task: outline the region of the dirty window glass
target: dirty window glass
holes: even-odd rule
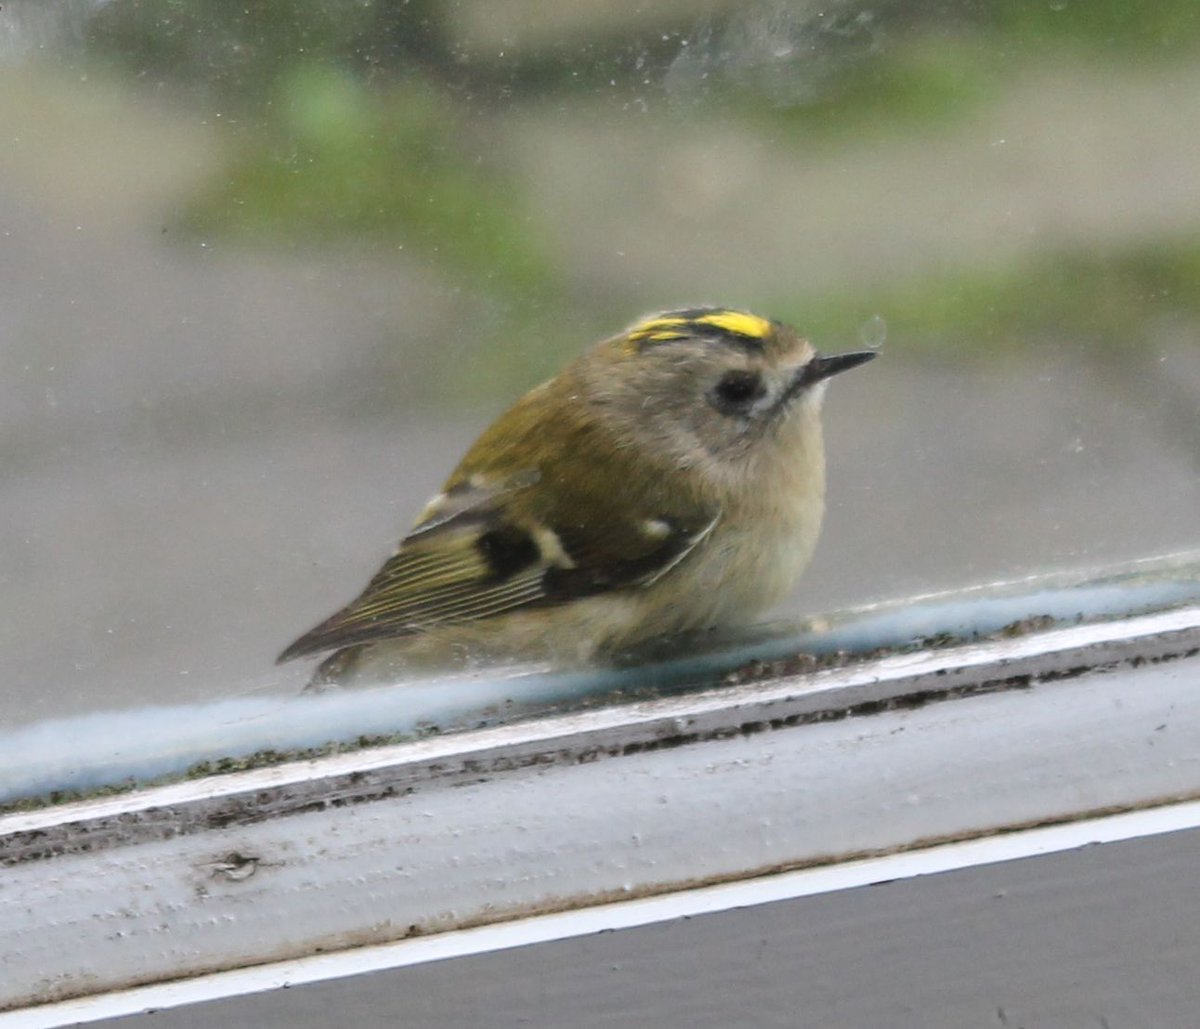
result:
[[[1196,545],[1200,293],[1199,20],[1193,0],[1097,5],[1063,1],[553,4],[514,0],[227,3],[223,0],[5,0],[0,13],[0,642],[0,724],[12,727],[104,710],[297,692],[312,663],[273,664],[281,648],[364,587],[474,437],[508,403],[581,350],[652,310],[710,304],[747,308],[794,324],[826,352],[879,346],[882,359],[834,384],[825,407],[829,472],[827,522],[812,566],[781,613],[794,615],[1062,567],[1101,565]]]

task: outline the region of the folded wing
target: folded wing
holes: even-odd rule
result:
[[[650,584],[687,556],[712,531],[718,516],[708,513],[686,517],[663,513],[632,512],[618,504],[604,507],[581,523],[556,516],[554,511],[539,512],[527,501],[538,476],[532,473],[510,478],[500,487],[481,481],[462,484],[435,500],[359,597],[289,646],[280,656],[279,661],[353,644],[406,636],[440,627],[491,618],[517,609],[562,604],[613,590],[639,588]]]

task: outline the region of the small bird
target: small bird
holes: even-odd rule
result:
[[[387,679],[412,669],[443,668],[496,660],[543,660],[569,665],[605,660],[658,637],[746,622],[785,597],[814,551],[824,509],[825,469],[820,411],[827,379],[876,357],[874,350],[822,356],[792,328],[738,309],[707,307],[657,313],[591,348],[553,378],[528,392],[480,436],[361,595],[287,647],[279,661],[333,650],[315,672],[310,687]]]

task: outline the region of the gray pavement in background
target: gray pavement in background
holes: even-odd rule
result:
[[[306,668],[271,664],[281,646],[360,589],[471,439],[504,404],[453,414],[408,406],[411,393],[381,354],[441,334],[470,361],[463,327],[470,308],[407,259],[353,251],[239,252],[222,243],[180,245],[162,233],[132,195],[104,204],[130,154],[63,188],[44,179],[45,144],[0,155],[0,654],[0,724],[10,725],[72,713],[299,687]],[[830,513],[820,549],[788,610],[807,612],[1066,565],[1095,565],[1200,545],[1200,479],[1193,413],[1200,391],[1194,326],[1166,327],[1150,345],[1119,365],[1074,340],[1053,340],[1004,361],[923,363],[886,344],[883,359],[835,384],[829,393]],[[994,111],[962,128],[960,149],[883,140],[833,159],[751,152],[744,181],[762,183],[766,204],[791,196],[787,212],[749,211],[742,184],[700,219],[695,206],[626,207],[588,192],[598,163],[585,140],[562,136],[557,114],[545,121],[541,194],[567,260],[586,289],[627,278],[677,303],[693,262],[705,293],[726,273],[729,302],[765,271],[849,280],[855,266],[876,278],[918,253],[929,263],[961,261],[994,238],[1111,239],[1199,221],[1193,101],[1200,75],[1171,71],[1162,81],[1179,103],[1156,107],[1149,132],[1143,72],[1122,92],[1106,85],[1093,128],[1108,157],[1102,173],[1080,181],[1095,152],[1077,138],[1072,159],[1044,126],[1017,139],[1021,124],[1000,123],[1030,159],[1006,163],[978,186],[993,217],[1008,194],[1020,218],[970,221],[970,156],[986,144]],[[656,282],[645,249],[656,236],[695,241],[724,222],[770,235],[767,248],[699,262],[689,245]],[[165,114],[129,113],[122,148],[150,145]],[[139,187],[167,209],[173,181],[192,182],[194,157]],[[1144,159],[1158,139],[1166,141],[1163,163]],[[1148,166],[1164,188],[1142,189]],[[1059,201],[1074,182],[1081,193],[1066,207]],[[613,314],[614,331],[640,311]],[[1083,102],[1074,87],[1053,102]],[[532,120],[520,129],[533,154]],[[1081,118],[1052,105],[1048,117]],[[103,137],[100,114],[86,131]],[[20,119],[0,111],[5,130]],[[825,207],[810,197],[841,196]]]

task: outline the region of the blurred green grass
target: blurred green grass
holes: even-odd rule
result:
[[[354,240],[408,253],[489,305],[470,363],[431,339],[426,355],[397,355],[408,370],[418,360],[424,385],[470,398],[524,385],[578,350],[581,326],[614,331],[639,302],[612,313],[621,296],[593,296],[556,262],[532,218],[537,199],[490,152],[503,125],[490,117],[499,100],[509,107],[604,87],[613,101],[685,102],[698,131],[709,118],[733,115],[763,136],[830,148],[865,134],[909,131],[963,116],[994,100],[1017,72],[1071,59],[1097,65],[1191,59],[1200,52],[1200,4],[1193,0],[1153,0],[1138,4],[1106,0],[922,0],[836,7],[823,22],[805,5],[735,5],[709,22],[664,22],[661,33],[640,29],[513,50],[500,57],[456,52],[446,5],[433,0],[398,5],[375,0],[347,6],[290,1],[254,8],[229,0],[129,0],[102,8],[90,39],[95,52],[132,56],[166,78],[202,80],[234,110],[230,162],[192,199],[183,221],[192,232],[270,244]],[[1113,348],[1140,346],[1148,326],[1169,315],[1200,319],[1200,241],[1171,237],[1105,252],[1088,249],[1049,251],[1009,267],[960,267],[879,287],[852,286],[823,295],[745,298],[745,302],[798,325],[817,339],[838,338],[876,313],[887,321],[890,343],[912,353],[976,358],[1019,351],[1049,337],[1079,339]],[[695,59],[688,75],[670,77],[684,57]]]
[[[878,345],[876,319],[883,319],[886,336],[881,347],[896,359],[984,363],[1034,355],[1044,346],[1076,348],[1089,359],[1136,363],[1153,342],[1151,334],[1157,326],[1191,325],[1200,333],[1200,237],[1184,237],[1111,250],[1060,250],[990,268],[968,267],[904,278],[876,288],[854,285],[838,292],[740,297],[738,303],[796,327],[820,349],[834,351]],[[431,340],[418,355],[406,355],[404,368],[420,368],[425,394],[469,407],[496,397],[513,396],[548,376],[592,342],[619,330],[642,310],[634,304],[620,310],[526,310],[483,327],[494,344],[480,349],[476,360],[463,362]]]
[[[315,65],[296,67],[277,84],[273,119],[265,127],[235,140],[233,158],[221,176],[191,200],[182,227],[198,234],[290,242],[327,242],[341,238],[379,242],[424,256],[471,286],[532,303],[556,291],[556,272],[523,210],[519,185],[507,179],[501,169],[484,166],[472,155],[484,147],[463,112],[447,96],[416,75],[376,90],[334,67]]]
[[[913,125],[949,121],[968,113],[1000,92],[1000,71],[976,42],[958,39],[915,40],[874,56],[806,102],[757,107],[757,113],[799,143],[811,143],[814,136],[822,139],[855,137],[866,131],[911,131]],[[752,112],[755,108],[751,100],[747,102]]]
[[[1002,40],[1017,41],[1025,49],[1092,49],[1112,53],[1132,54],[1145,58],[1178,56],[1194,49],[1200,37],[1200,6],[1190,0],[1146,0],[1134,3],[1123,0],[1003,0],[993,3],[976,3],[981,25]]]
[[[1168,320],[1188,319],[1200,326],[1200,238],[1177,238],[1106,251],[1096,249],[1049,252],[1002,267],[956,269],[900,281],[875,290],[858,287],[843,293],[766,299],[762,303],[774,316],[794,324],[817,341],[855,342],[847,337],[876,314],[887,323],[888,344],[914,356],[939,355],[976,360],[1035,349],[1047,340],[1072,341],[1106,349],[1139,348],[1146,343],[1147,329]]]

